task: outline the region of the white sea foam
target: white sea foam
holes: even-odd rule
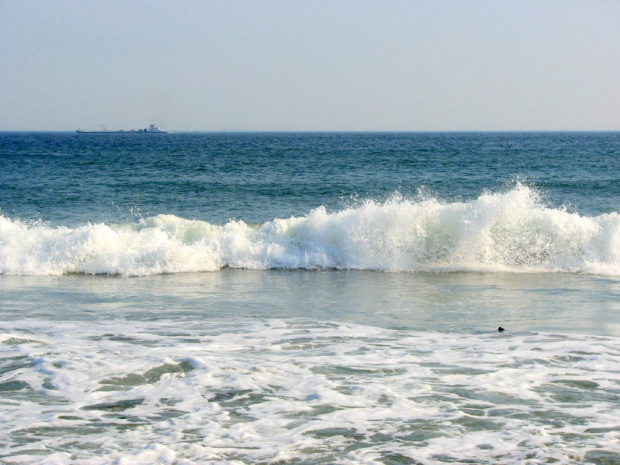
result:
[[[1,462],[27,464],[200,464],[305,463],[309,464],[462,463],[542,464],[615,463],[620,455],[620,342],[617,338],[527,333],[455,334],[388,330],[359,325],[303,320],[241,320],[211,321],[118,321],[53,323],[27,319],[0,325],[1,399],[0,421]]]
[[[275,268],[296,269],[333,268],[396,271],[496,271],[589,273],[616,276],[620,275],[620,213],[589,217],[544,206],[535,191],[522,184],[505,193],[485,193],[473,201],[446,203],[436,199],[412,200],[395,197],[385,202],[368,201],[358,206],[334,212],[319,207],[305,216],[274,220],[256,227],[237,220],[223,225],[165,215],[147,218],[135,224],[116,225],[96,224],[73,228],[28,224],[0,216],[0,274],[55,275],[67,273],[138,275],[185,272],[214,271],[224,267],[259,269]]]

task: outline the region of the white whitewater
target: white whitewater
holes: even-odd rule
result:
[[[546,207],[533,189],[520,185],[505,193],[486,193],[473,201],[448,203],[432,198],[414,201],[396,196],[383,203],[372,201],[336,212],[328,212],[321,206],[305,216],[274,220],[255,227],[238,220],[222,225],[165,215],[146,218],[137,223],[120,225],[91,224],[73,228],[28,224],[0,216],[0,273],[23,275],[56,275],[74,273],[138,276],[165,273],[213,271],[226,267],[250,269],[320,269],[327,268],[394,271],[495,271],[588,273],[615,276],[620,275],[620,214],[614,213],[590,217]]]

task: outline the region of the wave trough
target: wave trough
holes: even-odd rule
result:
[[[545,206],[536,191],[524,185],[518,185],[506,193],[485,193],[472,201],[446,203],[434,198],[412,200],[396,196],[385,202],[370,201],[332,213],[320,206],[305,216],[273,220],[260,225],[251,225],[241,221],[231,221],[223,225],[214,225],[205,221],[184,219],[173,215],[160,215],[144,219],[134,224],[90,224],[74,228],[30,224],[0,215],[0,273],[19,275],[58,275],[72,273],[138,276],[167,273],[215,271],[225,267],[248,269],[344,269],[419,272],[455,271],[564,272],[620,276],[620,214],[614,213],[591,217]]]

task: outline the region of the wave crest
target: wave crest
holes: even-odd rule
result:
[[[524,185],[519,185],[506,193],[485,193],[473,201],[447,203],[431,198],[415,201],[396,196],[385,202],[367,201],[358,206],[331,213],[321,206],[305,216],[274,220],[257,226],[235,221],[220,225],[168,215],[158,215],[133,224],[115,225],[97,224],[71,228],[51,228],[42,224],[28,224],[0,216],[0,274],[57,275],[68,273],[109,274],[136,276],[167,273],[213,271],[226,267],[253,269],[313,269],[330,268],[391,271],[469,271],[566,272],[620,276],[620,215],[616,213],[590,217],[546,207],[535,191]]]

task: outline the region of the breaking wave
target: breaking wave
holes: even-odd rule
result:
[[[385,202],[367,201],[360,205],[331,213],[321,206],[305,216],[273,220],[260,225],[251,225],[241,221],[231,221],[223,225],[165,215],[150,217],[133,224],[90,224],[74,228],[30,224],[0,216],[0,273],[20,275],[58,275],[72,273],[138,276],[167,273],[214,271],[227,267],[249,269],[342,269],[421,272],[456,271],[567,272],[620,276],[620,214],[614,213],[591,217],[547,207],[532,188],[519,184],[506,193],[485,193],[472,201],[447,203],[434,198],[416,201],[396,196]]]

